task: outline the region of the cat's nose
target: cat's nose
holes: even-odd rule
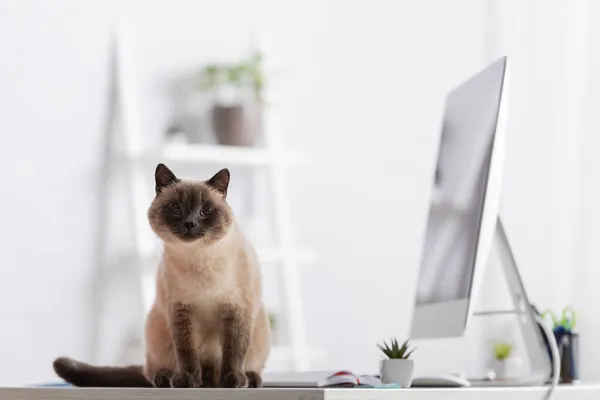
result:
[[[196,225],[196,223],[191,221],[186,221],[188,222],[184,222],[184,225],[188,232],[190,232]]]

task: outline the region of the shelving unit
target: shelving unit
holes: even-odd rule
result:
[[[117,30],[115,54],[116,60],[116,97],[120,128],[120,136],[123,140],[124,150],[119,156],[119,170],[126,173],[128,178],[130,209],[134,219],[131,233],[135,241],[135,250],[131,260],[138,277],[140,309],[145,315],[153,303],[155,291],[155,276],[160,254],[152,238],[153,234],[147,222],[145,212],[153,196],[153,187],[148,184],[148,165],[153,165],[157,162],[211,165],[215,164],[248,168],[255,174],[267,174],[272,202],[272,217],[278,243],[269,248],[256,248],[262,265],[270,264],[279,269],[283,296],[283,314],[278,318],[285,324],[290,343],[273,347],[268,365],[289,362],[288,371],[308,371],[311,357],[317,356],[321,353],[308,347],[306,341],[298,267],[315,259],[314,253],[296,250],[292,239],[290,213],[288,203],[285,170],[286,165],[309,161],[300,154],[283,151],[274,132],[278,132],[276,117],[273,113],[266,113],[264,121],[265,148],[259,148],[224,146],[209,144],[168,143],[156,149],[144,149],[140,126],[140,117],[135,78],[131,38],[124,23]],[[133,335],[141,337],[142,326],[139,331]]]

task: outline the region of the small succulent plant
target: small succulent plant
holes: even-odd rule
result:
[[[415,348],[410,349],[409,339],[400,345],[396,339],[391,339],[389,344],[385,342],[377,345],[380,350],[390,359],[408,359],[415,349]]]
[[[509,343],[495,343],[493,349],[495,358],[499,361],[503,361],[509,358],[512,353],[513,347],[514,346]]]

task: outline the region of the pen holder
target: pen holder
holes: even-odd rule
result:
[[[579,334],[559,328],[554,330],[554,334],[559,350],[561,366],[560,371],[560,383],[565,384],[569,384],[579,380]]]

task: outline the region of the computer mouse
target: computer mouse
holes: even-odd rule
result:
[[[461,374],[438,374],[427,376],[415,377],[412,382],[411,387],[417,388],[420,387],[471,387],[470,382]]]

